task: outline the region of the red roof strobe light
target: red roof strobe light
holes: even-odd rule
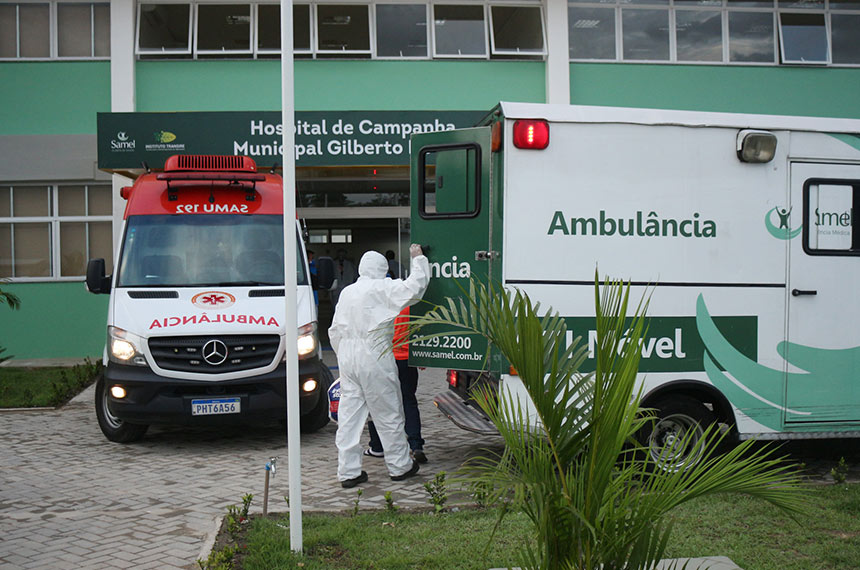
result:
[[[518,120],[514,122],[513,129],[513,143],[516,148],[535,150],[541,150],[547,148],[549,141],[549,126],[547,121],[535,119],[529,120]]]

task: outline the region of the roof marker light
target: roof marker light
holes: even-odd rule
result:
[[[518,120],[514,122],[513,129],[513,143],[515,147],[522,149],[541,150],[547,148],[549,141],[549,126],[547,121],[534,119],[532,120]]]

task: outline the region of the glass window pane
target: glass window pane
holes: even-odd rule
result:
[[[675,12],[676,17],[677,61],[722,61],[722,22],[721,11],[701,11],[679,10]]]
[[[171,50],[187,50],[189,46],[190,5],[186,4],[140,4],[139,45],[140,49]]]
[[[82,222],[69,222],[60,224],[60,276],[76,276],[85,274],[86,260],[87,255],[86,246],[86,224]]]
[[[331,243],[352,243],[352,234],[350,229],[331,229]]]
[[[198,4],[197,48],[201,50],[246,51],[250,49],[250,4]]]
[[[785,62],[812,62],[817,63],[826,62],[828,58],[828,52],[827,35],[824,18],[824,14],[797,14],[781,13],[780,18],[781,44]]]
[[[675,0],[674,3],[676,5],[689,6],[712,7],[721,7],[723,3],[722,0]]]
[[[860,64],[860,31],[860,15],[846,14],[831,14],[832,53],[832,63],[847,64]]]
[[[544,48],[541,12],[539,7],[526,7],[492,6],[492,28],[495,50],[499,51],[543,53]]]
[[[0,278],[9,277],[13,277],[12,258],[12,224],[0,224]]]
[[[825,5],[824,0],[778,0],[778,9],[790,9],[794,10],[801,9],[812,9],[819,10],[824,9]]]
[[[807,246],[812,249],[844,251],[852,249],[853,239],[853,206],[854,188],[850,185],[822,184],[814,184],[809,187],[809,202],[808,206],[809,218],[807,222]]]
[[[860,10],[860,0],[830,0],[829,6],[831,10]]]
[[[311,229],[313,230],[309,230],[309,243],[316,244],[321,244],[328,243],[328,230],[315,230]]]
[[[17,57],[17,9],[15,4],[0,4],[0,58],[13,58]]]
[[[11,204],[10,200],[11,196],[9,187],[0,187],[0,218],[9,217],[11,216]]]
[[[649,60],[664,61],[669,59],[669,10],[628,10],[624,9],[622,13],[623,47],[623,60]]]
[[[435,50],[438,55],[486,56],[486,41],[484,19],[484,9],[482,5],[434,5]]]
[[[88,188],[88,215],[92,216],[105,215],[111,215],[112,211],[111,186],[107,185],[90,185]]]
[[[467,215],[477,213],[480,187],[480,181],[478,149],[475,145],[436,150],[430,149],[421,151],[419,159],[420,167],[424,174],[424,178],[420,196],[420,208],[423,215]]]
[[[757,7],[774,8],[774,0],[727,0],[727,5],[729,9],[738,7],[741,8],[752,8]]]
[[[264,50],[280,50],[280,4],[258,4],[257,21],[257,49]],[[296,21],[296,12],[297,6],[294,5],[294,35],[298,23]]]
[[[428,56],[427,41],[427,15],[426,4],[377,4],[376,9],[377,41],[377,55],[381,57],[424,57]]]
[[[111,222],[90,222],[88,225],[88,247],[87,260],[92,259],[101,258],[105,260],[106,267],[106,271],[112,274],[113,261],[112,226]],[[84,272],[80,274],[85,276],[85,267]]]
[[[57,3],[57,13],[58,57],[90,57],[92,53],[91,4],[79,4]]]
[[[20,30],[20,57],[45,58],[50,56],[50,45],[49,36],[50,32],[49,15],[49,9],[47,4],[19,4]]]
[[[370,51],[370,45],[368,5],[318,5],[318,49],[329,51]]]
[[[94,30],[94,57],[110,57],[110,4],[94,4],[94,19],[95,23]]]
[[[85,186],[58,186],[58,216],[82,216],[86,215],[85,202]]]
[[[729,60],[733,62],[763,62],[770,63],[774,62],[774,14],[770,12],[729,12]]]
[[[614,60],[616,56],[615,31],[615,12],[614,8],[580,7],[570,7],[568,17],[570,59],[597,59]]]
[[[19,224],[13,224],[14,248],[14,276],[19,277],[51,277],[51,270],[50,223]]]
[[[310,5],[294,5],[293,14],[294,12],[294,20],[293,24],[294,30],[294,50],[299,51],[311,51],[311,26]],[[280,46],[280,39],[277,45]]]
[[[15,187],[13,190],[13,216],[20,217],[51,216],[49,187],[35,186],[33,187]]]

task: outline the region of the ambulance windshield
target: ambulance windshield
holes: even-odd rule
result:
[[[238,216],[234,215],[141,215],[129,217],[121,255],[117,286],[124,287],[271,286],[284,285],[283,246],[283,218],[277,215]],[[297,238],[297,283],[302,286],[308,283],[298,235]]]

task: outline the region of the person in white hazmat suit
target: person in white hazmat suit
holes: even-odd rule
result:
[[[406,307],[415,304],[423,295],[429,283],[430,273],[429,263],[420,246],[412,243],[410,250],[412,258],[410,276],[405,280],[387,278],[388,261],[381,253],[367,251],[359,261],[359,279],[341,292],[329,332],[331,344],[337,356],[341,385],[336,442],[338,453],[338,477],[343,487],[348,488],[367,481],[367,473],[361,469],[363,451],[360,440],[369,413],[373,420],[385,451],[385,462],[392,480],[398,481],[416,475],[419,464],[411,459],[405,431],[405,419],[396,364],[392,350],[394,318]]]

